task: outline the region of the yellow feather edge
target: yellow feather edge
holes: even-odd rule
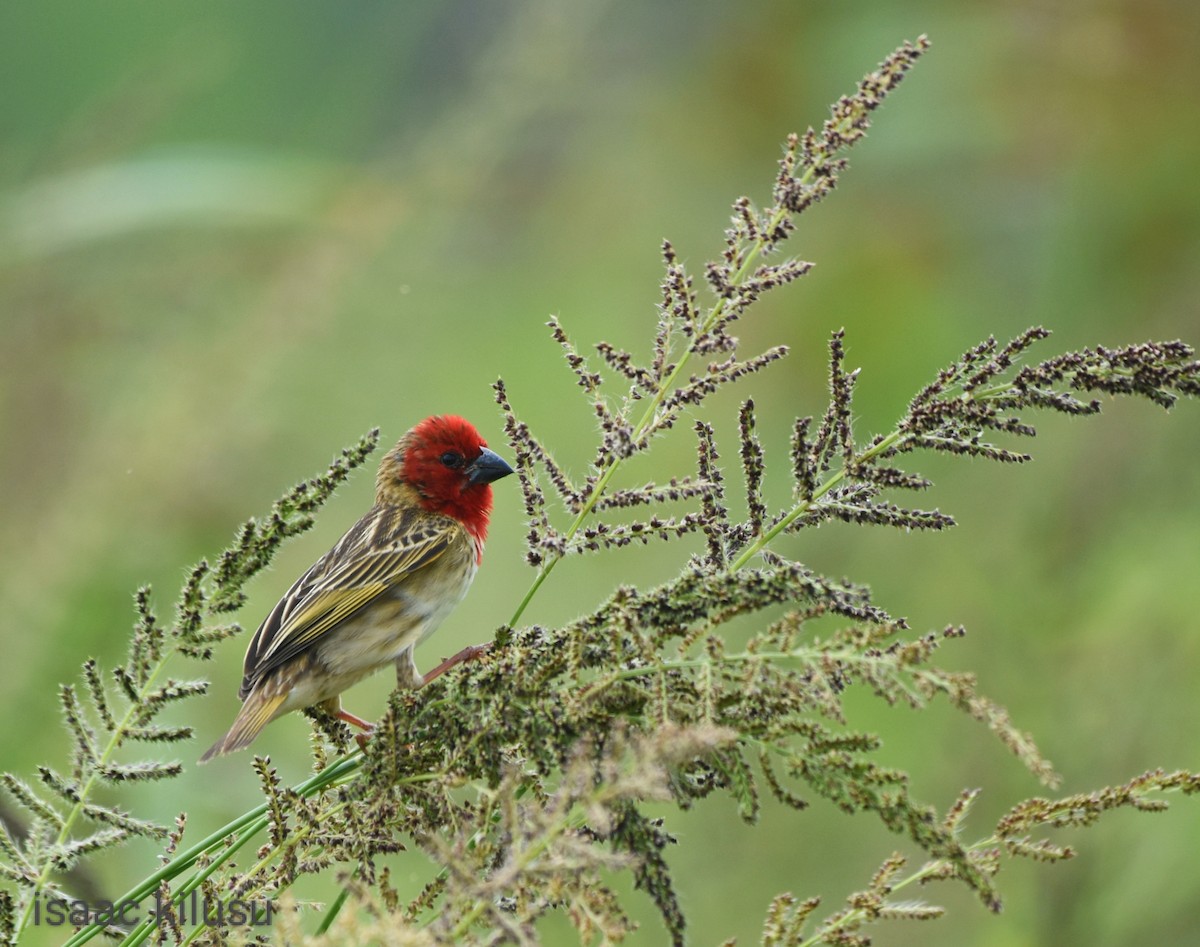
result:
[[[198,763],[204,763],[217,756],[228,754],[249,745],[273,718],[286,697],[286,693],[272,696],[265,695],[260,692],[252,692],[247,698],[228,732],[203,754]]]

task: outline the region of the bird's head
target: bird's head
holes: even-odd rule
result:
[[[487,447],[485,441],[471,423],[454,414],[428,417],[412,428],[382,460],[377,477],[377,503],[391,505],[401,505],[415,502],[430,511],[452,516],[459,520],[480,543],[484,539],[492,503],[490,483],[514,472],[509,464]]]

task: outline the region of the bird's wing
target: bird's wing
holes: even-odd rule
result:
[[[445,553],[461,528],[452,519],[439,517],[432,523],[416,509],[376,507],[354,526],[326,555],[301,576],[258,628],[247,651],[240,695],[244,698],[259,680],[291,659],[314,646],[337,625],[413,573],[429,565]]]

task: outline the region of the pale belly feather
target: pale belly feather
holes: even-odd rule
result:
[[[421,577],[425,580],[414,588],[405,583],[384,593],[362,612],[344,620],[331,635],[329,640],[318,645],[313,656],[328,672],[324,675],[306,675],[296,682],[277,714],[314,705],[335,696],[380,668],[396,665],[403,676],[409,671],[399,663],[411,666],[410,680],[417,685],[420,681],[412,653],[416,646],[430,636],[465,595],[478,568],[473,556],[467,568]]]

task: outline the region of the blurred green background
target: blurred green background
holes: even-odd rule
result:
[[[857,406],[861,434],[888,429],[916,388],[977,340],[1043,322],[1057,333],[1040,352],[1158,337],[1200,342],[1200,115],[1200,7],[1182,0],[1069,3],[598,2],[139,4],[4,4],[0,17],[0,471],[0,594],[6,674],[0,700],[0,767],[31,777],[35,763],[65,759],[56,690],[92,654],[109,667],[123,655],[135,587],[147,581],[167,614],[186,566],[223,548],[236,526],[375,424],[389,443],[428,412],[464,413],[504,450],[490,383],[502,374],[518,410],[577,474],[592,456],[592,421],[542,323],[555,312],[582,347],[602,338],[645,354],[653,324],[661,238],[669,237],[696,273],[718,249],[730,202],[742,192],[765,201],[783,136],[824,119],[827,105],[901,41],[927,31],[935,47],[881,113],[834,197],[805,216],[790,250],[819,264],[810,277],[768,299],[740,332],[747,350],[785,341],[794,354],[742,388],[759,402],[775,502],[786,501],[786,437],[792,416],[821,410],[827,333],[845,325],[851,366],[863,366]],[[1200,405],[1113,404],[1089,422],[1043,418],[1033,464],[1016,469],[919,459],[938,484],[929,501],[960,519],[951,535],[921,536],[838,526],[787,539],[786,551],[821,571],[871,583],[881,604],[923,630],[963,621],[971,634],[942,655],[949,666],[978,670],[984,688],[1035,734],[1073,792],[1121,781],[1152,766],[1200,768],[1195,702],[1200,651]],[[1003,945],[1195,943],[1200,808],[1183,801],[1166,816],[1119,814],[1076,840],[1085,856],[1056,868],[1017,864],[1000,876],[1007,912],[995,919],[959,890],[918,892],[953,909],[944,922],[880,930],[878,943]],[[769,897],[784,888],[838,905],[899,842],[869,818],[847,819],[819,802],[802,815],[770,808],[748,829],[723,798],[668,819],[682,843],[670,852],[696,944],[755,941]],[[963,785],[987,787],[968,835],[1040,787],[983,730],[941,707],[922,715],[862,700],[854,723],[884,734],[883,761],[912,764],[917,795],[944,808]],[[165,820],[186,808],[196,838],[255,803],[248,756],[194,769],[190,762],[233,718],[242,646],[231,642],[212,667],[213,693],[185,708],[199,735],[169,793],[139,788],[120,805]],[[500,483],[487,562],[466,601],[420,656],[425,667],[505,621],[528,584],[518,489]],[[659,581],[674,573],[686,550],[659,546],[561,566],[525,617],[549,623],[590,608],[619,580]],[[253,628],[277,597],[369,504],[372,474],[362,472],[254,586],[240,621]],[[98,888],[112,897],[152,869],[152,849],[136,844],[93,863]],[[279,721],[258,742],[292,779],[306,768],[304,720]],[[665,442],[666,468],[630,470],[630,483],[690,468],[690,445]],[[348,706],[373,717],[389,687],[385,675],[351,693]],[[634,944],[663,941],[645,896],[629,895],[643,924]],[[397,862],[401,884],[425,880],[423,855]],[[715,405],[729,458],[736,399]],[[548,943],[570,937],[551,923]]]

